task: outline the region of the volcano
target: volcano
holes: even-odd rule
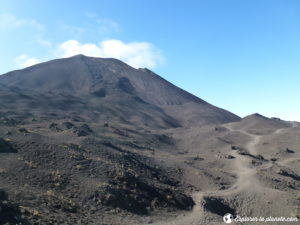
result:
[[[0,76],[0,224],[11,224],[96,225],[159,225],[220,224],[225,213],[257,217],[268,215],[299,218],[300,163],[300,150],[299,146],[300,126],[298,122],[285,121],[256,114],[241,118],[230,112],[212,105],[172,84],[148,69],[136,69],[116,59],[87,57],[82,55],[54,60],[5,74]]]
[[[70,58],[60,59],[40,64],[21,70],[10,72],[0,77],[1,92],[0,96],[1,108],[12,109],[18,108],[21,115],[26,116],[25,112],[37,115],[41,113],[50,112],[58,114],[69,112],[74,115],[79,114],[97,121],[103,120],[142,125],[155,128],[163,128],[220,123],[238,121],[239,117],[229,112],[213,106],[193,95],[179,88],[147,69],[135,69],[116,59],[95,58],[78,55]]]

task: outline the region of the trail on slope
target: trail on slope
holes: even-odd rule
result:
[[[251,165],[251,158],[247,156],[241,155],[237,150],[233,150],[231,154],[235,157],[234,160],[234,170],[237,177],[236,182],[229,188],[224,190],[204,191],[195,192],[192,196],[195,203],[195,205],[192,211],[177,216],[177,217],[167,221],[161,221],[150,224],[155,225],[204,225],[208,224],[208,221],[205,221],[205,212],[203,208],[203,199],[205,196],[220,197],[228,196],[234,194],[238,193],[244,190],[260,190],[267,187],[262,186],[256,176],[257,171],[256,168]],[[249,133],[243,130],[234,129],[228,124],[224,126],[231,132],[239,132],[250,137],[252,139],[244,145],[244,146],[250,154],[255,155],[260,154],[257,150],[257,146],[259,143],[262,136]],[[292,161],[299,160],[299,158],[290,158],[281,161],[280,164],[283,165],[287,164]],[[289,128],[281,128],[274,131],[274,134],[278,134]],[[213,225],[224,224],[224,222],[220,220],[220,222],[213,221]],[[297,123],[293,123],[291,128],[298,127]]]
[[[256,186],[260,185],[255,175],[257,171],[256,170],[256,169],[250,166],[251,160],[246,156],[241,155],[235,150],[232,155],[235,157],[235,167],[236,171],[237,179],[236,183],[230,188],[229,189],[222,191],[227,194],[230,189],[229,193],[232,194],[244,189],[250,186],[256,185]],[[257,151],[256,146],[260,141],[261,136],[248,133],[248,132],[241,130],[236,130],[231,127],[230,125],[224,126],[231,131],[231,132],[236,131],[251,137],[251,139],[245,146],[245,147],[249,153],[253,155],[257,155]]]
[[[208,196],[214,196],[219,197],[226,196],[237,193],[248,188],[252,188],[252,190],[254,186],[261,186],[256,176],[256,169],[250,166],[252,160],[246,156],[240,155],[237,150],[233,150],[232,154],[235,158],[234,159],[234,170],[236,174],[237,178],[236,182],[229,188],[224,190],[208,191],[201,191],[197,192],[192,195],[195,205],[192,211],[178,216],[170,221],[160,221],[151,224],[156,225],[195,225],[208,224],[203,220],[204,216],[204,210],[202,205],[203,201],[203,197]],[[260,142],[260,136],[248,133],[244,131],[232,129],[229,125],[225,126],[231,131],[237,131],[245,134],[251,137],[251,141],[248,142],[245,146],[251,155],[257,155],[256,145]],[[214,222],[214,224],[225,224],[221,221],[218,223]]]

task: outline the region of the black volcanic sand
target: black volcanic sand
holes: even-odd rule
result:
[[[282,121],[276,118],[268,118],[255,114],[242,119],[227,111],[217,108],[173,85],[147,69],[135,69],[115,59],[103,59],[79,56],[47,62],[21,70],[11,72],[0,77],[0,224],[95,224],[110,225],[137,224],[176,225],[223,224],[222,215],[227,212],[245,216],[272,216],[299,217],[300,197],[300,149],[299,145],[300,135],[299,123]]]
[[[90,126],[84,123],[63,121],[47,122],[30,122],[19,122],[23,125],[6,125],[6,119],[2,117],[0,131],[1,135],[0,142],[1,151],[0,160],[0,185],[8,193],[8,197],[11,202],[17,202],[23,216],[34,224],[76,224],[80,218],[80,224],[97,224],[98,218],[105,220],[104,214],[118,213],[123,216],[132,214],[142,216],[165,211],[190,210],[194,205],[192,198],[184,192],[185,186],[180,181],[180,175],[176,169],[171,167],[166,167],[147,155],[155,155],[157,146],[170,145],[170,141],[166,136],[149,133],[143,133],[127,128],[113,126],[107,123]]]

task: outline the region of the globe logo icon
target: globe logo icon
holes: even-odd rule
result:
[[[232,222],[233,222],[233,220],[234,218],[232,214],[228,213],[226,214],[225,214],[223,218],[224,222],[228,224]]]

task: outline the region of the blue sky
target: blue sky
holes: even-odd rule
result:
[[[84,0],[47,1],[25,0],[0,0],[0,74],[39,62],[80,53],[87,55],[118,58],[135,67],[147,67],[178,86],[215,105],[226,109],[242,117],[257,112],[270,117],[278,117],[288,120],[300,120],[300,12],[300,2],[296,0],[197,0],[173,1],[143,0]]]

